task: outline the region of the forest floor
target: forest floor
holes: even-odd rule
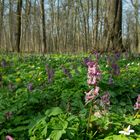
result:
[[[102,56],[93,55],[89,56],[71,55],[56,55],[42,56],[28,55],[24,56],[12,55],[0,55],[0,139],[3,140],[8,136],[17,140],[61,140],[87,140],[91,139],[98,140],[140,140],[140,57],[125,57],[118,54],[107,56],[106,55]],[[86,82],[90,76],[88,74],[92,67],[91,64],[96,64],[100,76],[96,84],[90,85]],[[98,94],[93,98],[87,93],[94,90],[95,95],[95,87],[99,87]]]

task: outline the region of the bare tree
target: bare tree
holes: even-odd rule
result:
[[[18,0],[17,3],[17,30],[16,37],[17,35],[16,46],[18,54],[20,52],[20,48],[21,34],[21,20],[22,16],[21,18],[22,14],[22,0]]]
[[[122,0],[112,0],[112,2],[111,0],[109,4],[108,2],[108,11],[107,24],[108,28],[107,26],[108,33],[107,34],[107,39],[106,44],[107,50],[111,49],[115,50],[122,49]]]
[[[46,37],[46,30],[45,17],[44,3],[44,0],[39,1],[41,2],[41,12],[42,22],[42,26],[43,38],[44,52],[45,54],[47,52],[47,48]]]
[[[4,9],[4,0],[0,0],[0,48],[2,48],[2,41],[3,27],[3,23]]]
[[[97,0],[96,3],[96,26],[95,24],[96,28],[96,32],[95,39],[95,44],[97,45],[98,34],[98,30],[99,16],[99,0]]]
[[[84,47],[83,45],[84,48],[83,49],[86,53],[88,50],[88,42],[87,29],[87,23],[85,11],[84,9],[82,0],[80,0],[80,4],[82,12],[83,18],[84,34],[85,35],[84,42]]]

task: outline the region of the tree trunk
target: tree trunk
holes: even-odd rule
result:
[[[46,30],[45,17],[44,3],[44,0],[41,0],[41,11],[42,23],[43,37],[43,38],[44,52],[42,53],[46,53],[47,52],[47,48],[46,37]]]
[[[96,28],[95,41],[95,46],[98,48],[97,42],[99,41],[97,41],[98,37],[98,30],[99,16],[99,0],[97,0],[96,3],[96,26],[95,24]]]
[[[94,39],[94,25],[93,27],[94,23],[94,7],[93,0],[91,0],[91,15],[92,23],[92,27],[91,40],[91,49],[93,49]]]
[[[29,47],[31,47],[29,43],[30,27],[29,28],[30,22],[30,17],[31,5],[31,1],[30,0],[26,0],[26,4],[25,13],[26,18],[25,16],[25,28],[24,33],[25,31],[24,43],[25,41],[24,46],[24,51],[28,51],[29,53]]]
[[[20,52],[20,48],[21,34],[21,23],[22,9],[22,0],[18,0],[17,5],[17,33],[16,34],[17,38],[16,43],[17,52],[19,53]]]
[[[111,2],[107,4],[109,4],[108,7],[108,16],[107,18],[108,22],[107,20],[108,24],[108,29],[106,45],[108,52],[111,48],[111,51],[113,48],[113,51],[118,51],[122,50],[122,46],[123,48],[122,43],[122,0],[111,0],[113,1],[109,1]]]
[[[16,25],[15,22],[13,12],[13,5],[12,0],[9,0],[9,36],[10,48],[11,46],[13,53],[15,51],[15,47],[16,45],[14,41],[16,36],[16,28],[13,26]]]
[[[81,10],[82,10],[83,20],[84,32],[85,36],[84,39],[85,41],[85,45],[83,49],[85,52],[88,52],[88,43],[87,30],[87,24],[86,20],[87,22],[86,17],[83,5],[82,0],[80,0]]]
[[[135,41],[136,51],[140,53],[139,50],[140,52],[139,48],[140,50],[139,45],[140,45],[139,38],[140,37],[139,32],[139,28],[140,30],[139,25],[139,4],[138,0],[136,0],[135,3],[135,8],[134,6],[135,10],[135,18],[136,22],[135,31]]]
[[[3,22],[4,8],[4,0],[1,1],[1,0],[0,1],[0,48],[2,48],[2,44],[3,46],[2,42],[3,28]]]
[[[57,20],[56,18],[57,24],[56,22],[57,26],[57,31],[56,44],[56,51],[59,52],[60,50],[59,51],[60,47],[59,49],[60,45],[60,40],[59,35],[60,37],[59,29],[60,31],[59,27],[60,29],[60,0],[57,0]]]

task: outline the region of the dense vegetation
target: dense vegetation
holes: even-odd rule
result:
[[[98,63],[101,73],[101,77],[98,86],[100,87],[99,94],[95,99],[88,103],[85,103],[85,94],[90,88],[87,83],[87,61],[95,61],[95,55],[88,56],[77,56],[71,55],[67,56],[63,55],[55,55],[41,56],[29,55],[25,56],[5,55],[0,55],[0,63],[1,61],[0,70],[0,139],[3,140],[7,135],[11,136],[16,140],[43,140],[48,139],[57,140],[61,139],[78,140],[86,140],[90,139],[99,140],[103,139],[108,140],[134,140],[132,139],[140,140],[140,119],[139,109],[134,110],[134,105],[138,99],[137,98],[140,93],[140,58],[121,56],[119,54],[111,55],[100,55],[98,59]],[[134,131],[130,136],[119,134],[120,131],[129,126],[129,124]],[[106,92],[110,95],[106,106],[102,100]]]
[[[140,15],[140,0],[134,0],[106,0],[0,0],[0,140],[93,140],[140,140]]]

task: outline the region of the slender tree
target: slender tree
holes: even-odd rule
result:
[[[43,34],[43,41],[44,49],[44,53],[48,52],[47,51],[47,47],[46,38],[46,30],[45,17],[44,3],[44,0],[39,1],[41,2],[41,10],[42,24],[42,28],[43,32],[42,30]]]
[[[17,3],[17,29],[16,38],[17,36],[16,44],[17,52],[19,53],[20,52],[20,48],[21,34],[21,25],[22,11],[22,0],[18,0]]]
[[[140,38],[139,31],[140,33],[139,20],[139,1],[138,0],[132,1],[134,0],[131,0],[131,2],[134,8],[134,12],[135,22],[135,30],[134,28],[135,32],[135,36],[134,34],[135,38],[135,43],[134,44],[136,45],[134,45],[136,49],[137,52],[138,50],[140,54]]]
[[[9,0],[9,37],[10,47],[11,47],[13,52],[14,52],[16,48],[13,46],[17,45],[15,43],[16,31],[16,27],[15,29],[16,23],[15,17],[16,13],[14,16],[14,13],[13,6],[14,8],[12,0]]]
[[[99,0],[97,0],[96,3],[96,26],[95,24],[96,28],[96,32],[95,39],[95,44],[97,45],[98,34],[98,30],[99,16]]]
[[[4,10],[4,0],[0,0],[0,48],[2,48],[2,36],[3,34],[2,35],[3,29],[3,24]]]
[[[85,36],[84,41],[85,42],[83,47],[84,47],[83,49],[86,53],[88,50],[88,42],[87,29],[87,24],[86,15],[84,9],[83,3],[82,0],[80,0],[80,4],[82,12],[83,20],[84,32]]]
[[[30,0],[26,0],[25,14],[25,22],[24,35],[24,45],[23,43],[24,47],[24,49],[25,51],[27,47],[29,53],[30,49],[29,51],[30,46],[29,48],[30,45],[28,39],[28,38],[30,34],[30,29],[31,31],[29,24],[30,26],[30,20],[31,6],[31,1]]]

